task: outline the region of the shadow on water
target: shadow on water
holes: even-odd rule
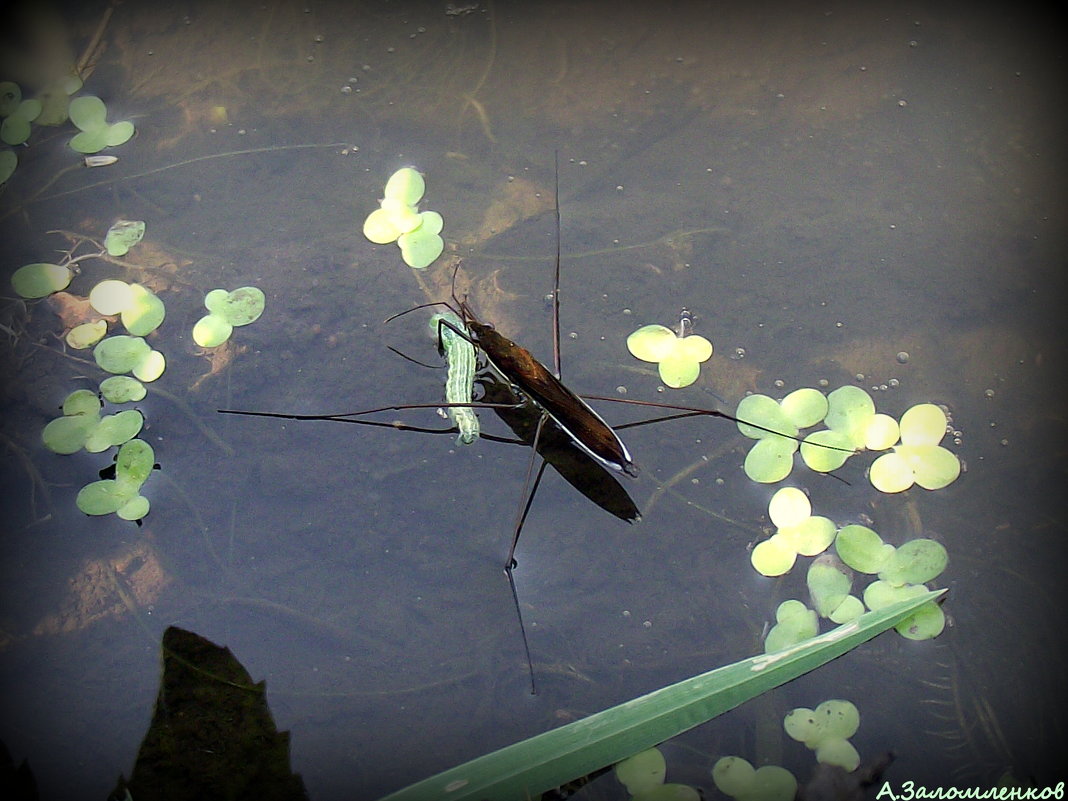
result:
[[[355,426],[221,418],[218,407],[323,413],[442,398],[442,375],[394,356],[387,347],[434,359],[424,319],[385,317],[450,292],[449,256],[464,257],[460,286],[478,314],[549,362],[553,151],[561,155],[563,376],[578,392],[731,407],[750,390],[779,396],[798,386],[860,384],[893,416],[922,401],[946,404],[954,430],[946,440],[968,469],[949,489],[877,496],[859,458],[842,472],[849,485],[796,468],[790,479],[836,524],[867,521],[891,543],[931,535],[948,547],[949,628],[931,643],[879,640],[667,746],[670,778],[712,791],[708,768],[724,753],[778,761],[805,777],[812,758],[780,729],[784,712],[837,696],[856,701],[863,720],[854,744],[867,761],[894,750],[886,780],[989,785],[1005,774],[1042,784],[1055,778],[1051,744],[1063,742],[1061,665],[1064,436],[1060,295],[1065,241],[1049,224],[1063,209],[1063,121],[1049,116],[1056,53],[1039,19],[1006,21],[986,9],[904,11],[891,4],[828,7],[679,4],[510,5],[191,3],[177,11],[158,4],[121,3],[107,16],[84,6],[20,20],[1,63],[28,94],[74,63],[102,30],[85,87],[138,129],[110,167],[88,169],[66,145],[74,129],[37,126],[0,198],[7,273],[103,234],[117,218],[147,221],[146,239],[125,257],[84,260],[68,291],[75,302],[103,277],[144,283],[166,302],[167,318],[150,340],[168,367],[138,406],[159,467],[144,486],[153,508],[140,528],[112,515],[88,519],[74,508],[75,493],[111,463],[113,452],[59,456],[44,450],[39,433],[74,388],[95,388],[103,376],[89,355],[61,343],[80,306],[5,298],[0,307],[4,460],[0,480],[10,511],[3,541],[0,734],[16,766],[27,758],[43,798],[102,798],[133,765],[155,695],[159,639],[174,625],[225,646],[265,691],[277,728],[290,732],[291,766],[314,799],[374,796],[471,757],[757,650],[780,601],[807,597],[802,570],[775,581],[754,576],[748,550],[767,535],[770,487],[752,484],[739,469],[749,444],[724,420],[683,420],[623,432],[643,474],[626,486],[643,520],[626,525],[548,472],[523,531],[516,578],[542,692],[532,700],[503,565],[529,452],[525,447]],[[391,171],[410,163],[427,173],[425,207],[443,214],[448,252],[440,264],[418,274],[360,232]],[[622,344],[639,324],[675,322],[684,306],[717,349],[695,386],[673,396]],[[266,292],[267,311],[221,348],[205,353],[189,338],[207,290],[250,285]],[[431,409],[395,414],[411,425],[446,427]],[[626,407],[600,410],[615,425],[642,416]],[[482,413],[488,433],[512,437],[504,422]],[[582,793],[612,795],[607,776]]]

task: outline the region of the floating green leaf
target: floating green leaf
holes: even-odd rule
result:
[[[105,479],[90,483],[81,489],[76,497],[76,504],[81,511],[88,515],[99,516],[113,513],[136,496],[136,491],[132,491],[127,487],[121,485],[113,479]]]
[[[16,115],[5,118],[0,126],[0,140],[9,145],[19,145],[25,142],[29,138],[31,131],[30,121],[24,117]]]
[[[410,232],[401,234],[397,240],[403,259],[408,266],[417,269],[424,269],[440,256],[444,248],[444,241],[438,233],[426,230],[421,226]]]
[[[786,768],[775,765],[765,765],[755,770],[748,761],[736,756],[728,756],[719,759],[713,767],[712,774],[715,785],[721,792],[740,801],[793,801],[797,793],[797,780]]]
[[[944,571],[948,563],[947,549],[935,540],[921,538],[908,541],[896,549],[879,571],[879,578],[895,586],[906,584],[922,584],[935,578]]]
[[[892,608],[866,614],[859,619],[783,651],[754,657],[671,685],[602,712],[524,740],[418,782],[384,797],[381,801],[417,801],[446,798],[450,801],[476,801],[483,798],[498,801],[524,801],[666,740],[825,663],[892,626],[939,593],[931,593]]]
[[[86,349],[93,346],[105,336],[107,331],[107,322],[103,320],[98,320],[93,322],[85,323],[76,326],[67,333],[65,340],[72,349]]]
[[[125,485],[133,486],[139,489],[149,476],[154,468],[155,458],[154,451],[148,443],[140,439],[132,439],[120,448],[116,458],[116,480]]]
[[[851,773],[859,764],[859,755],[848,740],[859,729],[860,715],[854,704],[844,700],[827,700],[818,705],[816,709],[796,708],[786,715],[783,725],[786,732],[790,737],[803,743],[809,748],[816,751],[817,760],[822,763],[836,765]]]
[[[134,303],[134,293],[130,286],[127,282],[115,279],[107,279],[99,282],[92,288],[88,297],[90,305],[98,312],[103,315],[110,316],[119,314]]]
[[[218,316],[234,327],[250,324],[260,317],[265,307],[265,295],[259,288],[252,286],[247,286],[228,292],[224,299],[217,295],[213,298],[211,307],[207,305],[207,297],[204,304],[214,314]]]
[[[757,544],[753,549],[750,556],[753,567],[762,575],[770,577],[783,575],[791,569],[796,561],[797,551],[788,537],[780,533],[776,533],[770,538]]]
[[[68,115],[72,123],[81,131],[90,131],[102,128],[106,125],[106,116],[107,112],[105,104],[100,98],[90,95],[86,95],[71,100],[68,109]]]
[[[905,638],[919,641],[936,638],[945,628],[945,615],[940,605],[932,601],[921,606],[915,613],[896,625],[895,630]]]
[[[812,388],[803,388],[792,392],[782,399],[780,405],[789,420],[799,429],[808,428],[817,424],[826,416],[829,406],[827,398],[819,390]]]
[[[771,654],[791,648],[815,636],[818,631],[818,618],[816,613],[797,600],[788,600],[779,605],[776,612],[777,623],[771,628],[765,640],[765,652]]]
[[[192,336],[195,343],[201,347],[215,347],[224,343],[230,336],[234,327],[213,312],[201,318],[194,326]]]
[[[789,419],[779,403],[767,395],[753,394],[742,399],[736,408],[735,417],[748,422],[739,422],[738,427],[743,436],[755,439],[771,438],[782,439],[797,436],[798,429]],[[797,441],[791,440],[794,444],[794,451],[797,447]],[[784,436],[778,437],[776,433]]]
[[[835,539],[836,529],[835,524],[830,519],[823,516],[814,515],[807,518],[800,523],[790,527],[780,528],[778,533],[785,538],[800,555],[815,556],[825,551]]]
[[[843,432],[828,429],[814,432],[806,437],[800,447],[801,457],[809,468],[818,472],[830,472],[839,468],[853,455],[852,450],[855,446],[850,436]]]
[[[824,554],[813,561],[808,570],[806,580],[812,604],[816,612],[822,617],[830,617],[849,595],[852,585],[852,575],[848,568],[833,554]]]
[[[95,415],[70,415],[54,419],[45,426],[41,435],[43,444],[50,450],[58,454],[72,454],[82,449],[89,435],[96,426],[99,418]]]
[[[133,375],[140,381],[148,383],[156,380],[161,376],[165,369],[166,365],[165,356],[159,351],[155,350],[151,350],[132,370]]]
[[[162,322],[165,316],[165,306],[158,296],[140,284],[130,284],[131,302],[121,310],[121,320],[129,333],[136,336],[146,336],[157,328]]]
[[[859,448],[863,446],[868,425],[875,414],[874,402],[866,391],[856,386],[848,385],[836,389],[828,395],[829,408],[824,421],[828,428],[846,434],[850,439],[851,447]]]
[[[642,327],[631,333],[625,342],[632,355],[641,360],[656,363],[661,380],[669,387],[680,388],[691,385],[698,377],[701,364],[713,355],[713,345],[705,338],[698,335],[678,336],[670,328],[657,324],[650,324]]]
[[[107,231],[104,244],[109,255],[116,257],[126,255],[130,249],[141,241],[146,229],[146,224],[142,221],[118,220]]]
[[[770,519],[775,526],[779,528],[794,526],[799,524],[810,517],[812,509],[809,497],[801,489],[794,487],[783,487],[776,491],[769,502],[768,510]]]
[[[22,266],[11,276],[11,282],[16,293],[26,298],[40,298],[64,289],[69,285],[73,274],[68,267],[49,263],[33,263]]]
[[[150,510],[150,501],[145,497],[139,495],[126,502],[116,510],[116,515],[122,519],[132,521],[139,520],[145,517]]]
[[[136,410],[124,410],[112,415],[107,415],[100,419],[98,423],[86,439],[84,447],[88,452],[93,453],[101,452],[113,446],[120,445],[130,440],[138,434],[143,426],[144,420],[140,412]]]
[[[69,119],[81,132],[70,141],[71,148],[82,153],[95,153],[107,146],[116,146],[122,144],[131,138],[135,130],[133,124],[127,121],[109,125],[106,120],[107,110],[104,102],[96,97],[87,95],[72,99],[68,108]]]
[[[108,372],[116,374],[131,372],[147,358],[152,349],[141,336],[114,335],[103,340],[94,348],[94,357],[98,365]]]
[[[744,471],[751,480],[761,483],[774,483],[784,479],[790,474],[793,466],[793,455],[799,445],[796,440],[775,436],[767,436],[756,443],[750,450],[744,462]]]
[[[71,454],[81,449],[92,432],[98,425],[101,407],[99,399],[95,393],[85,389],[72,392],[64,401],[62,409],[63,416],[49,422],[42,431],[42,440],[46,447],[58,454]]]
[[[838,532],[835,541],[835,550],[844,563],[853,569],[866,574],[874,574],[880,571],[895,551],[894,547],[884,542],[880,536],[872,529],[857,523],[842,527]]]
[[[412,167],[404,167],[394,172],[388,180],[384,190],[384,198],[388,200],[394,200],[406,205],[415,206],[425,194],[425,180],[422,174]]]
[[[661,752],[656,747],[640,752],[614,765],[614,772],[618,781],[624,785],[631,796],[635,796],[649,791],[663,784],[666,776],[666,762]]]
[[[124,375],[114,375],[101,382],[100,390],[105,400],[115,404],[140,401],[146,396],[147,390],[141,382],[134,378]]]

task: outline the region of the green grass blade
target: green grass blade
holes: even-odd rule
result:
[[[772,654],[756,656],[676,683],[596,714],[498,750],[390,794],[380,801],[530,801],[544,792],[652,747],[832,660],[900,622],[928,602],[946,592],[940,589],[863,615],[858,619],[797,645]]]

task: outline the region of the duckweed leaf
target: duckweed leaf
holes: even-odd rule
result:
[[[801,456],[806,465],[811,469],[818,472],[830,472],[839,468],[853,455],[852,450],[855,446],[851,438],[844,432],[827,429],[814,432],[806,437],[800,447]]]
[[[808,428],[817,424],[826,416],[829,406],[827,398],[820,391],[813,388],[802,388],[788,394],[780,403],[782,410],[795,427],[799,429]]]
[[[922,538],[908,541],[896,549],[879,572],[879,578],[895,586],[906,584],[922,584],[935,578],[944,571],[948,563],[948,555],[944,546],[934,540]]]
[[[196,344],[202,347],[215,347],[224,343],[231,335],[233,326],[216,314],[212,313],[200,319],[194,326],[192,336]]]
[[[851,447],[863,447],[867,427],[875,413],[874,401],[866,391],[856,386],[848,385],[835,390],[828,395],[829,409],[824,421],[828,428],[846,434],[850,439]]]
[[[106,234],[104,243],[109,255],[117,257],[126,255],[130,249],[142,240],[146,229],[146,224],[142,221],[118,220],[109,229]]]
[[[412,167],[404,167],[394,172],[388,180],[384,190],[384,199],[398,201],[404,204],[412,206],[416,205],[425,193],[425,180],[422,174]]]
[[[842,527],[838,532],[835,541],[835,549],[839,557],[845,564],[861,573],[874,574],[879,572],[895,552],[894,547],[884,542],[874,530],[860,524],[853,524]]]
[[[97,425],[98,419],[96,415],[70,415],[54,419],[47,424],[42,431],[41,437],[44,445],[50,450],[58,454],[72,454],[82,449],[89,435]]]
[[[31,133],[30,120],[20,115],[12,115],[3,120],[2,124],[0,124],[0,140],[9,145],[19,145],[25,142],[29,137]]]
[[[141,382],[134,378],[124,375],[114,375],[101,382],[100,387],[101,394],[110,403],[116,404],[142,400],[147,394],[147,390]]]
[[[774,494],[769,503],[769,517],[776,527],[781,528],[797,525],[811,516],[811,502],[808,496],[801,490],[795,487],[783,487]]]
[[[936,638],[945,628],[945,615],[939,603],[932,601],[923,605],[913,614],[895,626],[895,630],[905,638],[919,641]]]
[[[780,529],[779,533],[788,539],[799,555],[815,556],[825,551],[835,539],[836,529],[835,524],[830,519],[823,516],[811,516],[797,525]]]
[[[119,314],[134,303],[134,293],[131,287],[127,282],[115,279],[108,279],[98,282],[92,289],[88,297],[90,305],[101,314],[110,316]]]
[[[410,232],[401,234],[397,240],[401,252],[402,258],[408,266],[417,269],[424,269],[440,256],[444,247],[444,240],[436,233],[425,231],[421,226]]]
[[[848,568],[833,554],[824,554],[813,561],[808,570],[806,580],[811,600],[816,612],[822,617],[829,617],[844,601],[849,595],[852,585],[852,575]]]
[[[946,433],[947,419],[944,410],[933,404],[927,403],[913,406],[902,415],[900,426],[902,445],[938,445]]]
[[[132,368],[132,372],[136,379],[148,383],[156,380],[161,376],[165,369],[166,365],[165,357],[160,351],[154,350],[150,350],[138,364]]]
[[[655,747],[641,752],[616,764],[613,769],[617,780],[624,785],[631,796],[635,796],[649,791],[663,784],[666,776],[666,762],[661,752]]]
[[[749,762],[743,758],[735,756],[727,756],[718,760],[713,767],[712,772],[713,780],[717,788],[726,795],[737,798],[749,792],[753,784],[755,770]]]
[[[916,483],[925,489],[936,490],[947,486],[959,477],[961,470],[960,462],[956,455],[941,446],[933,444],[909,445],[902,444],[894,450],[904,461],[911,470]]]
[[[784,575],[793,567],[797,556],[797,551],[788,538],[780,532],[773,535],[767,540],[760,542],[753,549],[750,556],[752,566],[762,575],[769,577]]]
[[[736,408],[735,417],[750,422],[755,425],[749,425],[744,422],[739,422],[738,427],[743,436],[755,439],[771,438],[780,439],[797,436],[798,429],[789,419],[778,402],[766,395],[754,394],[742,399]],[[796,440],[789,440],[796,451],[797,445]],[[779,437],[765,429],[769,430],[786,436]]]
[[[876,413],[871,420],[865,432],[865,441],[863,446],[869,450],[885,450],[895,445],[900,435],[900,428],[898,423],[892,416]]]
[[[833,738],[826,741],[816,749],[816,758],[819,763],[838,766],[848,773],[855,771],[858,767],[860,762],[859,754],[853,745],[844,738]]]
[[[130,440],[139,433],[143,425],[144,419],[140,412],[136,410],[124,410],[112,415],[104,416],[89,434],[84,445],[85,449],[91,453],[101,452],[113,446],[122,444]]]
[[[790,474],[793,464],[793,454],[799,446],[796,440],[775,436],[767,436],[756,443],[750,450],[744,462],[744,471],[751,480],[761,483],[775,483],[785,478]]]
[[[816,635],[818,631],[818,615],[798,600],[789,600],[780,604],[776,612],[777,623],[770,630],[765,640],[765,652],[769,654],[789,648]]]
[[[68,114],[72,123],[81,131],[93,131],[101,129],[106,125],[106,116],[107,112],[105,104],[100,98],[89,95],[85,95],[72,99],[68,108]]]
[[[165,306],[158,296],[140,284],[130,284],[131,302],[121,310],[121,317],[123,324],[129,333],[136,336],[145,336],[155,330],[162,322],[165,316]]]
[[[120,447],[116,460],[116,478],[119,482],[139,489],[149,476],[154,468],[155,457],[153,449],[146,441],[139,439],[132,439]]]
[[[65,398],[62,409],[64,415],[98,415],[102,407],[99,399],[95,393],[86,389],[81,389],[73,392]]]
[[[20,267],[11,277],[12,286],[19,295],[26,298],[40,298],[64,289],[69,285],[73,274],[68,267],[49,263],[32,263]]]
[[[103,320],[98,320],[93,322],[85,323],[76,326],[69,331],[65,337],[67,344],[74,349],[86,349],[93,346],[107,334],[107,322]]]
[[[99,516],[113,513],[137,495],[136,491],[121,485],[113,479],[105,479],[90,483],[81,489],[76,498],[76,504],[81,511],[88,515]]]
[[[213,301],[213,305],[209,308],[212,312],[234,327],[250,324],[260,317],[265,307],[265,295],[259,288],[252,286],[245,286],[229,292],[225,298]]]
[[[633,332],[627,337],[626,344],[630,353],[638,359],[649,362],[657,363],[669,357],[674,349],[677,336],[671,329],[659,324],[651,324],[642,327]]]
[[[93,349],[94,357],[98,365],[108,372],[118,374],[130,372],[140,365],[153,350],[141,336],[114,335],[103,340]]]
[[[144,518],[150,510],[150,502],[146,497],[138,495],[126,502],[116,510],[117,516],[124,520],[135,521]]]

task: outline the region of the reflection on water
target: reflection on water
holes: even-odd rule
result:
[[[3,305],[5,496],[11,500],[3,563],[3,739],[16,763],[27,757],[45,798],[105,797],[120,772],[129,775],[153,703],[161,632],[175,624],[227,647],[266,691],[278,728],[291,732],[292,765],[314,799],[381,793],[472,756],[760,649],[760,633],[782,599],[805,596],[801,572],[774,583],[754,576],[746,550],[765,533],[769,488],[750,484],[739,469],[747,444],[722,420],[687,420],[625,431],[643,476],[626,486],[643,515],[634,527],[604,513],[550,473],[524,527],[516,576],[541,692],[531,699],[503,564],[529,452],[521,446],[375,428],[218,417],[217,407],[317,413],[440,399],[442,374],[396,357],[386,346],[433,361],[423,317],[383,318],[451,290],[447,266],[416,275],[359,233],[387,175],[407,163],[427,172],[427,203],[442,213],[451,254],[465,257],[458,287],[480,315],[548,361],[552,350],[544,297],[553,288],[552,152],[561,156],[563,376],[579,391],[664,401],[652,372],[626,355],[624,337],[644,322],[672,323],[684,306],[718,351],[681,403],[737,402],[747,391],[860,382],[891,415],[928,399],[950,407],[967,473],[944,492],[877,497],[856,464],[838,482],[795,470],[816,511],[842,524],[868,518],[889,542],[930,535],[947,545],[950,629],[922,645],[887,636],[668,747],[670,779],[709,789],[708,767],[724,753],[776,760],[806,777],[812,758],[783,737],[775,718],[828,697],[852,698],[862,710],[856,746],[867,760],[895,750],[888,781],[991,783],[1004,773],[1050,782],[1063,693],[1054,648],[1066,619],[1053,591],[1060,566],[1063,420],[1047,401],[1062,389],[1056,306],[1065,243],[1057,230],[1060,121],[1046,116],[1053,49],[1040,31],[1005,25],[982,10],[904,12],[892,4],[820,9],[589,4],[568,8],[482,4],[468,14],[447,14],[445,4],[191,4],[179,10],[119,5],[101,32],[107,45],[86,85],[139,130],[110,168],[77,168],[63,129],[36,129],[1,202],[9,269],[50,258],[75,235],[99,237],[117,217],[147,221],[146,239],[123,262],[86,261],[69,291],[83,296],[98,279],[115,276],[153,286],[169,312],[152,345],[166,354],[169,368],[140,407],[160,467],[146,485],[153,508],[143,527],[77,513],[72,497],[109,462],[109,454],[49,455],[37,436],[68,392],[100,379],[91,361],[59,347],[60,320],[44,302]],[[267,311],[222,353],[199,354],[188,337],[206,291],[252,284],[267,293]],[[89,9],[59,10],[37,36],[76,53],[101,22]],[[32,88],[49,60],[12,62],[7,73]],[[393,416],[429,428],[445,424],[426,409]],[[639,419],[634,410],[609,408],[611,423]],[[507,438],[506,426],[484,412],[483,426]]]

